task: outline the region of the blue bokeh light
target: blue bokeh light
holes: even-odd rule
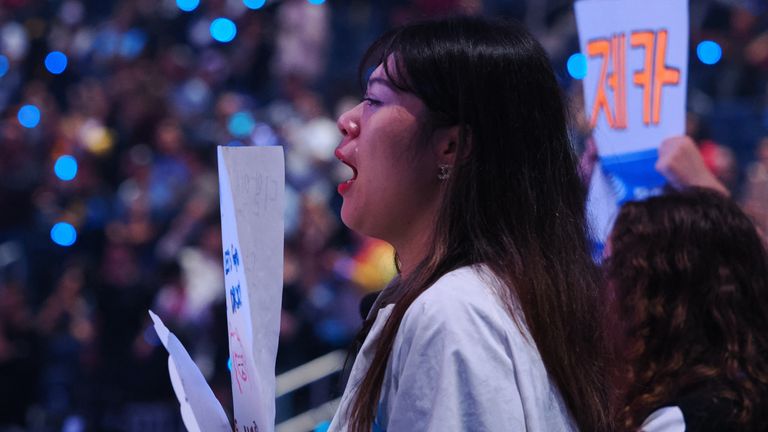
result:
[[[585,55],[580,53],[575,53],[568,58],[567,64],[567,68],[570,75],[572,78],[579,80],[583,79],[587,74],[587,60]]]
[[[77,236],[76,230],[71,224],[64,222],[57,222],[50,231],[51,239],[58,245],[67,247],[72,245],[76,242]]]
[[[308,2],[315,5],[319,5],[324,3],[326,1],[324,0],[308,0]]]
[[[696,50],[699,60],[703,63],[709,65],[714,65],[721,59],[722,55],[722,49],[719,44],[710,40],[706,40],[699,43]]]
[[[251,9],[256,10],[261,8],[265,5],[266,1],[267,0],[243,0],[244,5],[248,8]]]
[[[210,26],[210,31],[211,35],[216,41],[224,43],[230,42],[235,38],[237,31],[235,23],[231,20],[227,18],[215,18]]]
[[[146,46],[147,40],[147,35],[144,31],[134,28],[125,33],[120,41],[119,51],[122,56],[129,59],[133,59],[139,56]]]
[[[254,146],[274,146],[279,144],[279,139],[272,128],[268,125],[264,123],[257,122],[253,130],[250,135],[251,140]]]
[[[78,167],[77,161],[73,156],[69,155],[64,155],[58,158],[54,166],[54,171],[58,178],[64,181],[69,181],[74,179],[77,173]]]
[[[190,12],[196,9],[199,5],[200,1],[198,0],[176,0],[176,4],[179,9],[186,12]]]
[[[46,57],[44,62],[46,68],[50,73],[55,74],[61,74],[66,68],[68,63],[68,59],[66,55],[59,51],[51,51]]]
[[[5,55],[0,55],[0,77],[2,77],[8,72],[10,64],[8,59]]]
[[[228,124],[228,129],[231,134],[236,137],[244,137],[250,135],[255,126],[255,121],[253,117],[250,113],[243,111],[233,114],[230,118]]]
[[[39,124],[41,116],[40,111],[36,106],[32,105],[24,105],[19,109],[17,117],[21,125],[27,128],[34,128]]]
[[[232,371],[232,362],[231,358],[228,358],[227,363],[227,367],[230,372]]]

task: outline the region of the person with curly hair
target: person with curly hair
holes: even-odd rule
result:
[[[606,270],[608,282],[618,302],[619,312],[624,319],[626,364],[620,378],[626,383],[623,395],[624,408],[619,414],[619,426],[629,431],[768,431],[768,256],[765,246],[751,221],[736,204],[722,194],[709,189],[691,188],[640,201],[625,204],[617,217],[610,239]]]

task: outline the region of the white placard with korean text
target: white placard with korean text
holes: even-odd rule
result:
[[[587,59],[587,73],[583,80],[585,109],[601,157],[638,152],[656,148],[664,138],[684,133],[689,33],[687,0],[582,0],[575,4],[581,52]]]
[[[235,426],[234,430],[242,432],[273,432],[275,423],[275,364],[278,341],[283,280],[284,212],[284,157],[282,147],[220,147],[218,155],[223,257]]]
[[[591,198],[590,202],[608,201],[589,209],[593,214],[612,207],[615,211],[621,203],[629,200],[642,199],[660,192],[666,180],[654,169],[658,154],[658,147],[665,138],[684,134],[689,39],[688,0],[580,0],[575,5],[581,52],[586,57],[587,73],[583,80],[585,113],[592,129],[604,177],[596,180],[609,185],[608,189],[591,187],[610,194]],[[599,233],[607,233],[606,226],[597,226],[592,229]],[[599,215],[602,221],[612,220],[612,216]]]

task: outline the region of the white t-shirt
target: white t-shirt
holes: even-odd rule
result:
[[[649,415],[640,427],[641,432],[686,432],[686,423],[682,412],[678,406],[670,406],[658,409]]]
[[[378,410],[373,430],[394,432],[409,431],[515,431],[546,432],[575,431],[576,427],[555,385],[550,379],[532,339],[510,317],[492,290],[493,276],[482,265],[457,269],[445,275],[414,301],[407,311],[399,327],[386,371]],[[359,385],[373,358],[373,341],[377,339],[393,305],[389,305],[380,311],[352,367],[349,381],[329,431],[347,431],[348,410]]]

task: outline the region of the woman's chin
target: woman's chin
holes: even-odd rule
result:
[[[354,231],[359,232],[359,224],[356,223],[356,219],[349,208],[345,200],[342,205],[340,213],[342,223],[348,228]]]
[[[362,221],[366,220],[349,207],[347,203],[343,203],[340,214],[342,222],[347,228],[361,235],[369,237],[376,237],[370,228],[372,228]]]

